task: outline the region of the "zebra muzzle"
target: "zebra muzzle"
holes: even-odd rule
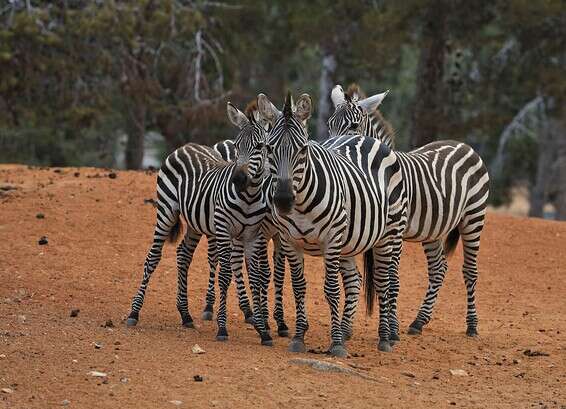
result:
[[[239,193],[247,189],[250,184],[250,179],[247,172],[247,166],[241,167],[235,169],[234,173],[231,180],[234,186]]]
[[[278,211],[282,214],[288,214],[291,210],[295,202],[295,198],[292,189],[292,185],[291,180],[282,180],[277,184],[277,188],[273,198],[274,199],[274,203]]]

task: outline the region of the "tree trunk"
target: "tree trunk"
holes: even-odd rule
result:
[[[333,86],[334,85],[333,80],[337,65],[336,59],[333,53],[325,51],[322,59],[321,70],[321,75],[319,83],[319,100],[317,112],[318,112],[317,125],[317,140],[322,141],[328,138],[328,132],[327,121],[331,113],[331,106],[330,93]]]
[[[556,220],[566,220],[566,133],[566,127],[564,122],[558,124],[554,129],[556,130],[555,136],[557,157],[554,168],[554,177],[552,178],[555,192],[554,199],[554,204],[556,211]]]
[[[130,113],[130,119],[131,123],[128,130],[127,135],[128,135],[125,154],[126,169],[139,169],[142,167],[144,152],[144,142],[146,129],[145,122],[146,108],[143,106],[133,107],[133,112]]]
[[[449,10],[445,0],[433,0],[426,11],[421,37],[420,54],[417,70],[417,86],[412,116],[411,144],[413,148],[422,146],[437,139],[443,122],[442,105],[442,96],[445,48],[447,37],[446,21]]]

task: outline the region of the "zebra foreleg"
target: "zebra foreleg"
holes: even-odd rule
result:
[[[228,339],[227,324],[227,304],[226,306],[228,288],[232,279],[232,269],[230,264],[232,251],[231,246],[231,241],[229,237],[223,237],[217,236],[217,246],[220,268],[218,278],[220,297],[217,315],[218,332],[216,338],[219,341],[224,341]]]
[[[351,338],[353,331],[353,319],[357,310],[361,285],[361,276],[358,270],[354,258],[340,259],[340,271],[342,276],[342,280],[345,293],[344,302],[344,307],[341,324],[342,333],[344,341],[348,340]]]
[[[439,290],[442,286],[447,269],[447,265],[446,258],[443,251],[443,244],[441,239],[436,241],[424,243],[422,245],[424,249],[427,260],[429,281],[427,291],[424,299],[416,317],[409,327],[408,334],[413,335],[417,335],[422,333],[422,328],[430,321]]]
[[[210,321],[213,319],[213,312],[215,301],[215,278],[218,261],[217,249],[216,244],[216,237],[208,237],[208,253],[209,275],[209,282],[206,295],[206,305],[202,313],[201,317],[203,320]]]
[[[390,342],[393,346],[398,341],[400,341],[399,332],[399,324],[397,314],[397,301],[400,287],[398,270],[399,268],[400,255],[402,250],[402,240],[400,237],[396,237],[393,241],[391,248],[392,253],[391,262],[389,268],[390,287],[389,292],[389,320]]]
[[[342,357],[346,357],[348,354],[344,344],[340,319],[339,307],[340,299],[340,286],[338,278],[340,267],[340,247],[330,247],[326,249],[324,260],[325,260],[325,278],[324,287],[325,297],[330,307],[331,321],[331,343],[329,351],[332,356]]]
[[[278,335],[281,337],[289,337],[289,330],[284,320],[283,295],[285,268],[285,258],[282,251],[279,237],[276,235],[273,239],[274,246],[273,257],[274,270],[273,274],[274,288],[274,310],[273,315],[278,327]]]
[[[268,316],[267,289],[269,284],[270,272],[267,260],[267,244],[262,234],[257,239],[252,247],[252,251],[248,258],[249,262],[249,268],[248,273],[250,280],[250,285],[252,289],[254,304],[254,326],[261,338],[262,345],[273,346],[273,340],[269,333],[269,325],[267,324]]]
[[[304,261],[302,252],[297,252],[282,240],[282,250],[289,263],[290,267],[293,292],[295,301],[296,315],[296,325],[295,334],[288,347],[289,352],[306,352],[306,346],[304,341],[305,335],[309,327],[305,307],[306,281],[304,277]]]
[[[200,239],[201,235],[188,230],[184,238],[177,248],[178,285],[177,298],[176,306],[180,314],[183,326],[189,328],[194,328],[193,320],[188,310],[187,287],[187,273],[196,247]]]

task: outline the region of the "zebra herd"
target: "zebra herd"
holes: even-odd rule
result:
[[[304,253],[323,258],[325,266],[324,294],[331,313],[330,354],[339,357],[348,355],[345,344],[351,335],[363,280],[355,261],[355,255],[364,255],[364,290],[368,313],[372,311],[376,293],[379,307],[378,346],[379,351],[390,351],[399,337],[397,298],[399,291],[398,267],[403,241],[421,242],[427,259],[429,286],[416,318],[409,328],[409,334],[418,334],[429,320],[447,269],[446,257],[462,238],[464,253],[463,273],[467,292],[467,336],[477,335],[475,288],[477,277],[477,257],[489,190],[489,176],[481,158],[466,144],[453,141],[435,142],[407,153],[394,150],[392,130],[377,109],[387,92],[362,99],[358,88],[345,93],[339,84],[330,93],[335,110],[328,122],[329,138],[322,143],[309,139],[307,124],[312,112],[312,99],[305,93],[294,102],[289,92],[281,112],[263,93],[243,113],[228,102],[228,117],[238,130],[236,138],[209,147],[191,143],[179,148],[167,157],[157,176],[157,217],[153,242],[145,260],[142,282],[133,300],[127,326],[136,325],[150,278],[160,260],[165,240],[176,241],[182,221],[186,233],[177,248],[178,283],[177,306],[184,327],[194,327],[187,300],[187,275],[194,251],[202,235],[208,237],[209,284],[202,319],[212,320],[215,300],[215,276],[218,264],[219,304],[217,314],[217,340],[228,339],[226,305],[227,291],[234,273],[240,307],[247,322],[254,324],[263,345],[272,345],[268,316],[268,289],[271,275],[266,244],[273,239],[275,298],[274,316],[279,337],[290,334],[283,315],[283,285],[286,259],[289,265],[296,311],[295,332],[289,346],[291,352],[305,352],[305,335],[309,327],[305,305]],[[245,263],[253,301],[250,307],[242,272]],[[344,293],[344,307],[340,314],[340,276]]]

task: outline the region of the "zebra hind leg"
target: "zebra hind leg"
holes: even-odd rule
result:
[[[475,302],[475,289],[478,275],[477,262],[477,257],[479,250],[481,230],[483,229],[484,217],[483,213],[478,216],[477,213],[474,218],[465,218],[459,227],[463,246],[464,258],[463,269],[463,273],[467,294],[467,314],[466,318],[467,328],[466,334],[472,337],[478,335],[477,326],[478,320]]]
[[[164,209],[168,209],[168,207],[162,206],[158,206],[158,216],[160,213],[162,217],[158,217],[154,233],[153,243],[146,257],[144,264],[144,268],[142,280],[137,292],[132,301],[131,310],[126,322],[127,326],[136,326],[139,320],[139,313],[143,305],[148,284],[152,274],[155,270],[161,258],[163,246],[167,238],[171,236],[171,239],[174,239],[179,230],[180,225],[179,214],[177,210],[174,214],[166,213]]]
[[[218,258],[216,244],[216,237],[208,237],[208,253],[209,275],[209,282],[206,295],[206,305],[201,315],[202,320],[208,321],[212,321],[213,317],[213,312],[215,301],[215,276],[218,262]]]
[[[442,286],[447,269],[447,264],[443,249],[443,245],[442,240],[435,240],[437,241],[422,243],[427,260],[428,270],[428,285],[427,292],[415,319],[410,325],[408,331],[408,335],[418,335],[422,333],[422,328],[430,321],[439,290]]]
[[[193,320],[188,310],[187,287],[187,273],[196,247],[200,239],[200,235],[188,230],[184,238],[177,248],[178,285],[177,300],[176,305],[181,317],[183,327],[190,328],[194,328]]]

